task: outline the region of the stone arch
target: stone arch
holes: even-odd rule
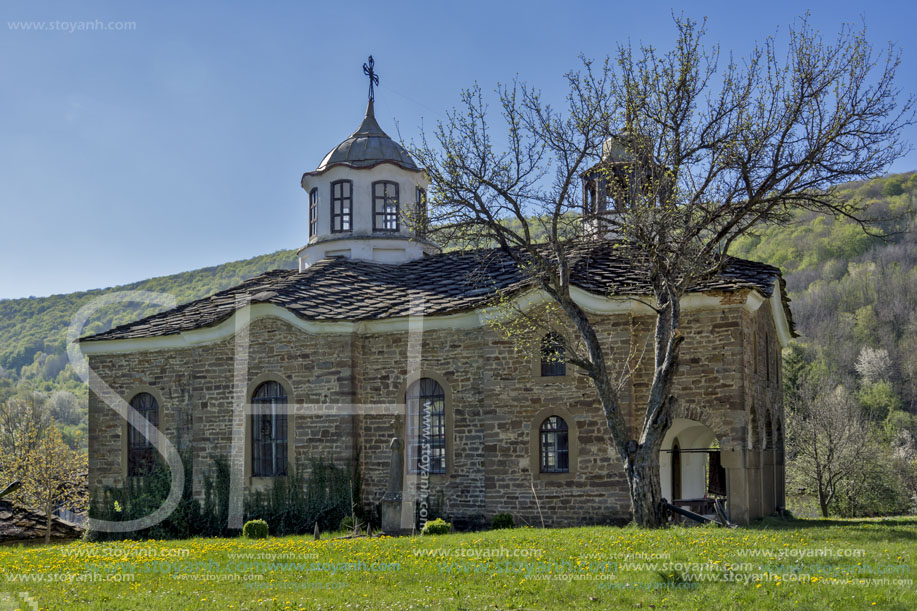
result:
[[[297,402],[292,383],[285,377],[279,373],[275,372],[265,372],[251,379],[248,384],[245,399],[246,403],[250,404],[252,397],[257,389],[265,382],[275,382],[281,385],[284,389],[287,395],[288,406],[293,407]]]
[[[745,433],[746,437],[744,447],[748,449],[753,449],[758,447],[759,445],[758,441],[760,437],[759,428],[760,425],[756,406],[753,403],[745,413],[746,419]]]
[[[767,410],[764,420],[763,449],[767,450],[771,450],[775,448],[776,440],[774,422],[773,424],[772,410]]]
[[[708,454],[695,450],[705,450],[721,442],[712,429],[703,423],[692,419],[676,418],[664,436],[660,453],[660,479],[663,497],[673,502],[673,490],[679,486],[673,481],[673,451],[678,444],[681,476],[681,498],[704,498],[707,492],[707,478]]]
[[[677,402],[673,410],[673,426],[675,421],[681,419],[694,421],[707,427],[719,441],[721,447],[732,447],[737,442],[730,433],[726,419],[719,417],[712,417],[716,414],[704,410],[699,404],[691,404],[686,406],[681,402]]]

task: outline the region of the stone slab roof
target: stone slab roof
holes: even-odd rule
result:
[[[4,500],[0,500],[0,543],[22,542],[44,538],[46,531],[46,515],[42,512],[27,509]],[[52,516],[51,525],[51,540],[68,540],[82,537],[83,531],[78,525],[66,521],[56,516]]]
[[[349,321],[372,320],[407,316],[422,297],[424,316],[454,314],[482,307],[493,301],[498,292],[519,292],[531,286],[531,279],[518,269],[508,254],[496,249],[467,252],[449,252],[398,265],[385,264],[341,258],[325,259],[301,272],[294,270],[269,271],[222,292],[102,333],[82,338],[82,342],[166,336],[215,325],[231,316],[235,310],[247,304],[268,303],[283,307],[303,319],[319,321]],[[598,295],[633,295],[650,293],[647,274],[610,243],[605,243],[576,259],[572,274],[573,285]],[[729,292],[752,288],[768,298],[779,289],[789,318],[789,308],[779,269],[769,265],[730,257],[719,276],[692,288],[693,292]]]

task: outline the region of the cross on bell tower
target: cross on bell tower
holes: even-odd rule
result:
[[[374,70],[374,60],[371,54],[368,58],[368,62],[363,64],[363,73],[369,77],[369,101],[374,102],[374,86],[379,86],[379,76]]]

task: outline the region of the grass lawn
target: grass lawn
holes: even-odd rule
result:
[[[251,541],[244,539],[206,539],[0,548],[0,609],[135,609],[143,611],[193,609],[523,609],[917,609],[917,590],[911,580],[917,554],[917,517],[868,520],[769,520],[741,529],[675,527],[660,531],[607,527],[543,530],[528,528],[442,536],[313,541],[311,537],[290,537]]]

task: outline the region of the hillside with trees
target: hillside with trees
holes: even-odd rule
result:
[[[212,267],[136,282],[128,285],[38,298],[0,300],[0,404],[15,396],[20,403],[44,402],[46,410],[53,416],[65,439],[72,446],[85,446],[87,389],[70,366],[66,353],[66,333],[73,317],[83,306],[100,296],[119,291],[150,291],[170,294],[180,303],[191,301],[231,287],[266,270],[296,267],[296,255],[294,250],[283,250],[274,253]],[[165,308],[139,303],[122,303],[104,307],[91,320],[83,334],[97,333],[158,312]]]
[[[874,227],[868,235],[855,221],[808,214],[790,228],[767,228],[738,242],[733,254],[781,266],[786,280],[799,339],[783,354],[787,421],[787,491],[793,493],[798,511],[855,516],[917,512],[917,256],[916,173],[908,173],[840,187],[843,198],[861,198]]]

